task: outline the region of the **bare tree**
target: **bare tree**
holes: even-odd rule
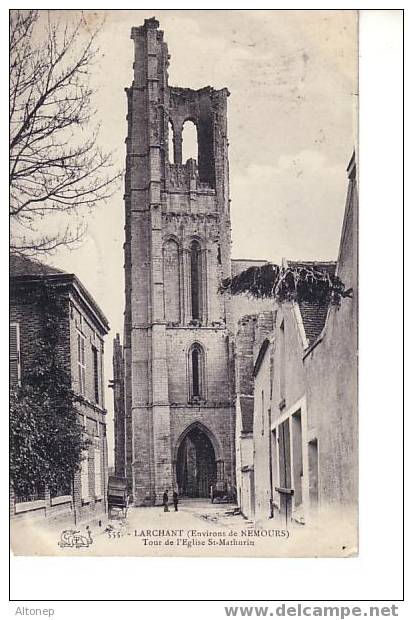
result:
[[[90,128],[94,110],[91,103],[90,72],[92,64],[97,55],[96,40],[98,30],[88,33],[82,16],[72,25],[60,25],[53,14],[31,10],[11,10],[10,15],[10,190],[11,252],[28,255],[50,252],[61,246],[69,246],[82,238],[84,230],[79,217],[85,208],[90,208],[114,194],[120,174],[111,172],[111,156],[100,149],[97,140],[99,126]],[[60,223],[57,229],[45,233],[45,223],[54,219]],[[63,227],[61,221],[70,214]]]

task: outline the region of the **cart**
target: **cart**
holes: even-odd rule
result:
[[[236,503],[237,498],[236,489],[233,485],[221,481],[214,483],[210,486],[210,495],[211,503],[214,503],[214,499],[215,500],[220,503]]]
[[[107,493],[108,505],[108,516],[111,518],[116,515],[126,518],[127,514],[129,497],[128,496],[127,479],[122,477],[113,476],[109,476],[108,481],[108,489]]]
[[[216,499],[222,501],[226,501],[227,499],[227,492],[228,494],[227,484],[222,482],[215,482],[217,483],[211,485],[210,490],[210,495],[211,503],[214,503],[215,498]]]

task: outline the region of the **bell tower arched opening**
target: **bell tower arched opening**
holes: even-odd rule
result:
[[[186,120],[183,125],[182,130],[182,163],[186,163],[187,159],[193,159],[198,162],[198,135],[197,128],[195,124],[192,120]]]

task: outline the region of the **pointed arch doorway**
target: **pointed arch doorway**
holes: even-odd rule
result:
[[[193,425],[184,434],[179,443],[177,452],[176,467],[176,477],[178,489],[181,496],[188,497],[209,497],[211,485],[215,484],[217,480],[217,455],[212,442],[206,431],[199,425]]]

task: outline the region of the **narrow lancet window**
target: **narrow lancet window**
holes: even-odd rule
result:
[[[205,399],[205,358],[204,351],[201,345],[195,342],[190,349],[188,362],[189,364],[189,376],[190,382],[189,391],[190,401],[194,400]]]
[[[168,153],[169,163],[178,163],[175,161],[174,136],[174,129],[171,121],[169,119],[168,124]]]
[[[202,320],[202,259],[200,244],[197,241],[193,241],[191,245],[191,315],[193,320]]]
[[[192,388],[194,397],[200,397],[200,385],[199,378],[200,380],[199,371],[199,352],[197,348],[194,348],[192,352]]]

